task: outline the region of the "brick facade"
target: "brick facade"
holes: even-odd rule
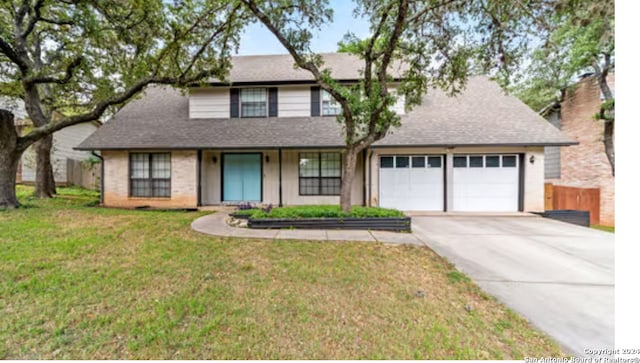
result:
[[[197,208],[197,151],[171,151],[171,196],[167,198],[142,198],[129,196],[129,151],[102,151],[102,156],[104,160],[104,206],[130,208],[146,206],[157,208]]]
[[[586,188],[600,188],[600,224],[613,226],[615,221],[614,204],[614,188],[615,180],[611,172],[611,167],[604,151],[603,134],[603,121],[597,120],[593,117],[599,110],[601,102],[600,96],[601,92],[596,79],[592,77],[586,77],[577,83],[572,91],[568,92],[561,106],[561,130],[567,135],[578,141],[579,145],[561,148],[560,163],[561,168],[560,179],[547,179],[548,182],[558,185]],[[610,75],[608,81],[612,91],[616,88],[614,75]]]

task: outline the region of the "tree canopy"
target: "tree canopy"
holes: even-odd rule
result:
[[[342,113],[336,118],[343,127],[345,142],[341,196],[341,208],[347,212],[351,206],[351,186],[354,180],[357,155],[375,142],[385,137],[393,127],[400,125],[401,119],[392,109],[397,97],[404,97],[407,110],[418,105],[430,87],[436,87],[453,94],[462,90],[472,72],[488,72],[494,75],[510,74],[518,59],[525,51],[539,25],[536,20],[548,10],[547,1],[541,0],[518,1],[514,2],[485,0],[444,0],[424,1],[402,0],[356,0],[355,16],[364,18],[370,25],[370,35],[365,40],[348,33],[341,43],[341,49],[359,57],[363,65],[361,77],[354,84],[343,84],[333,78],[331,70],[322,68],[323,59],[310,48],[311,34],[332,22],[332,12],[326,0],[295,0],[283,2],[271,2],[255,0],[241,0],[246,7],[280,42],[292,56],[297,66],[311,73],[321,88],[330,94],[341,105]]]
[[[111,0],[57,1],[49,0],[0,1],[0,94],[24,100],[26,111],[35,128],[24,136],[0,135],[0,152],[5,154],[0,160],[7,163],[17,157],[30,145],[65,127],[80,123],[98,120],[105,114],[116,110],[150,84],[167,84],[183,86],[211,77],[224,78],[230,65],[229,56],[239,43],[240,29],[246,21],[237,3],[220,0],[182,0],[178,1],[146,0],[125,1]],[[0,205],[7,204],[7,196],[0,195]],[[4,164],[0,168],[5,172],[12,165]],[[17,203],[14,197],[9,197],[11,205]],[[0,182],[10,182],[5,175]]]

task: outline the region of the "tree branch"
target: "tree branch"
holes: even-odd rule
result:
[[[0,38],[0,51],[20,69],[22,73],[26,73],[28,69],[28,63],[24,62],[24,61],[4,38]]]
[[[83,58],[82,56],[75,58],[70,64],[68,64],[66,69],[65,76],[61,78],[51,77],[35,77],[27,78],[23,81],[29,84],[45,84],[49,83],[64,84],[68,83],[74,75],[74,70],[82,64]]]
[[[393,2],[390,2],[384,10],[382,16],[374,33],[370,39],[367,45],[364,56],[365,60],[365,69],[364,76],[365,92],[370,95],[371,91],[371,87],[372,65],[373,61],[378,58],[373,56],[373,52],[375,45],[375,43],[381,34],[382,28],[387,19],[390,10],[393,5]]]
[[[57,122],[50,122],[33,130],[25,136],[19,138],[18,143],[18,149],[25,150],[32,144],[45,136],[67,127],[82,123],[99,120],[100,118],[109,107],[123,103],[140,92],[147,86],[151,84],[158,84],[184,86],[195,82],[203,78],[212,76],[215,71],[207,70],[188,78],[162,77],[152,76],[139,81],[121,93],[97,103],[92,111],[82,114],[66,117]]]
[[[464,2],[468,0],[447,0],[436,5],[428,7],[419,12],[413,16],[409,19],[408,19],[407,23],[412,23],[416,21],[421,17],[427,13],[455,2],[459,1],[463,1]]]
[[[35,27],[36,23],[40,20],[41,20],[41,9],[44,3],[44,0],[38,0],[35,4],[33,8],[34,15],[30,20],[26,28],[20,35],[22,38],[26,38],[32,32]]]
[[[241,0],[251,11],[271,32],[292,56],[297,66],[310,72],[321,87],[330,93],[343,107],[343,111],[348,111],[344,109],[348,104],[346,98],[336,91],[327,83],[323,79],[321,71],[318,68],[312,61],[305,60],[298,50],[288,41],[280,30],[271,21],[265,13],[258,8],[254,1],[250,0]]]

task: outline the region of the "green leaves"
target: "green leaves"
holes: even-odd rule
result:
[[[275,208],[271,209],[268,213],[260,209],[251,210],[251,212],[244,212],[254,219],[285,218],[293,219],[302,218],[387,218],[404,217],[404,214],[400,211],[393,209],[370,207],[354,206],[349,213],[343,212],[338,205],[309,205],[307,206],[296,206]]]
[[[527,64],[521,68],[519,77],[511,88],[522,100],[536,111],[553,101],[561,101],[562,91],[566,89],[575,81],[576,77],[585,73],[592,73],[597,77],[604,75],[615,68],[614,15],[614,2],[609,0],[605,1],[586,1],[556,0],[554,10],[547,19],[542,33],[549,35],[542,39],[530,53]]]
[[[37,119],[37,109],[43,110],[45,118],[38,125],[50,123],[50,115],[55,112],[61,115],[85,115],[82,121],[96,120],[105,113],[114,112],[148,84],[157,83],[182,86],[212,77],[223,79],[228,72],[230,54],[239,42],[240,31],[247,20],[235,1],[183,0],[179,1],[141,0],[123,1],[113,0],[64,2],[46,1],[0,4],[0,44],[4,44],[0,56],[0,92],[24,99],[31,119]],[[18,57],[8,57],[15,52]]]

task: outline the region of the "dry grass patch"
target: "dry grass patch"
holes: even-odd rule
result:
[[[410,246],[390,246],[374,243],[283,241],[207,237],[190,230],[189,225],[200,213],[116,210],[90,207],[94,194],[46,201],[27,200],[32,207],[0,214],[0,315],[0,358],[147,359],[184,359],[199,358],[222,359],[450,359],[521,359],[525,356],[560,356],[559,347],[517,315],[489,297],[429,249]]]

